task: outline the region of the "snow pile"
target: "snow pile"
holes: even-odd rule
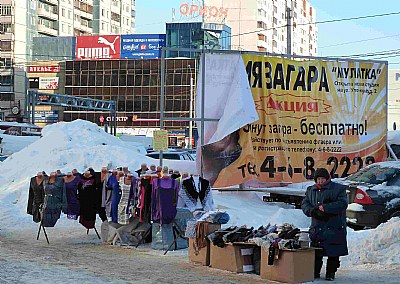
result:
[[[349,256],[343,258],[343,262],[344,266],[352,266],[357,265],[368,266],[373,265],[375,269],[379,266],[384,269],[390,268],[390,266],[399,265],[400,263],[400,218],[396,217],[382,224],[375,229],[364,231],[349,231],[351,232],[348,236],[349,252]]]

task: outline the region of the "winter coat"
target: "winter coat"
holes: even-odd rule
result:
[[[60,177],[55,177],[54,183],[50,183],[47,179],[44,186],[45,197],[44,198],[41,223],[43,227],[54,227],[62,212],[60,211],[67,212],[67,200],[65,188],[64,179]]]
[[[347,202],[346,187],[340,184],[330,181],[319,189],[317,185],[309,186],[307,189],[306,195],[302,203],[302,209],[306,216],[312,217],[310,229],[310,238],[314,245],[323,249],[323,255],[331,257],[343,256],[348,254],[346,235],[347,235],[346,226],[346,209],[348,204]],[[319,204],[323,206],[324,210],[322,218],[316,218],[311,216],[311,209],[318,208]]]
[[[41,184],[37,184],[36,179],[36,177],[32,177],[30,181],[29,194],[27,208],[27,214],[33,215],[33,221],[37,223],[41,221],[40,211],[42,207],[44,200],[45,193],[44,190],[44,186],[47,182],[48,178],[49,177],[45,176],[42,183]]]

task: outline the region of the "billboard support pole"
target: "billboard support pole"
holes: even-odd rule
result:
[[[161,88],[160,107],[160,129],[163,130],[164,128],[164,107],[165,101],[164,103],[165,95],[164,97],[165,89],[165,55],[166,51],[164,47],[161,50]],[[163,152],[164,151],[160,150],[159,159],[160,163],[159,161],[161,168],[163,165]]]

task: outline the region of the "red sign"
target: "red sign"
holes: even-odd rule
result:
[[[55,73],[60,72],[60,66],[28,66],[28,73]]]
[[[120,59],[120,35],[101,35],[97,36],[76,36],[76,59]]]

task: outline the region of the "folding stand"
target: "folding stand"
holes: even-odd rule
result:
[[[165,256],[167,253],[171,248],[175,243],[175,247],[177,242],[179,238],[184,238],[182,239],[188,240],[188,239],[185,235],[185,233],[175,221],[172,224],[172,229],[175,236],[173,242],[172,242],[164,253]]]
[[[99,240],[100,239],[101,239],[100,235],[99,235],[97,230],[95,226],[93,229],[94,229]],[[89,233],[89,229],[87,229],[87,235]]]
[[[49,242],[47,234],[45,228],[42,224],[42,222],[40,222],[40,223],[37,235],[37,240],[39,240],[40,232],[42,227],[43,227],[43,231],[47,242],[49,245]]]

